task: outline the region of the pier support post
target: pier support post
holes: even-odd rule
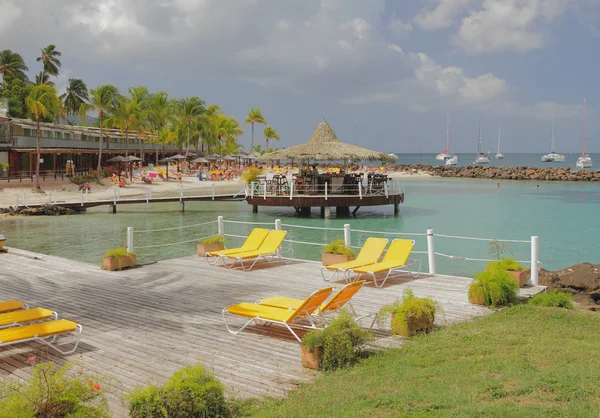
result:
[[[532,285],[536,286],[538,285],[539,273],[539,236],[531,236],[531,274],[530,281]]]
[[[179,213],[184,213],[185,209],[185,203],[183,200],[179,202]]]
[[[322,208],[323,212],[323,217],[326,219],[330,219],[331,217],[331,208],[327,206]]]
[[[394,214],[399,214],[400,210],[399,209],[399,205],[400,204],[396,203],[392,206],[394,206]]]
[[[276,219],[275,222],[275,230],[281,230],[281,221],[280,219]]]
[[[336,207],[336,215],[339,216],[349,216],[350,214],[350,210],[348,206],[346,206],[338,207],[340,206]]]
[[[350,247],[351,245],[351,233],[350,224],[344,224],[344,242],[347,247]]]
[[[127,252],[133,252],[133,227],[127,227],[127,238],[126,246]]]
[[[252,213],[258,213],[258,207],[257,205],[253,205],[252,208]]]
[[[116,203],[113,203],[113,204],[109,206],[109,213],[116,214],[117,212],[117,207]]]
[[[436,274],[436,266],[435,251],[434,240],[433,229],[428,229],[427,232],[427,238],[428,256],[429,270],[429,274]]]
[[[311,208],[309,205],[308,207],[304,206],[302,207],[301,208],[301,214],[306,216],[310,216],[311,212]]]

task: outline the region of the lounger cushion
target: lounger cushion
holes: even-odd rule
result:
[[[383,262],[379,263],[355,268],[351,270],[357,273],[377,273],[389,271],[391,269],[402,267],[404,263],[400,264],[396,262]]]
[[[268,320],[286,322],[294,316],[295,311],[293,310],[278,308],[250,303],[241,303],[236,305],[230,306],[226,310],[231,314],[252,318],[256,317]]]
[[[352,260],[354,261],[350,261],[341,263],[333,264],[327,266],[325,267],[329,270],[336,270],[340,269],[345,270],[353,269],[359,267],[361,267],[365,265],[363,261],[357,260]]]
[[[61,320],[47,322],[0,330],[0,344],[10,343],[33,338],[37,336],[40,338],[75,331],[78,324],[69,320],[63,319]]]
[[[9,325],[16,323],[25,323],[29,322],[42,320],[47,319],[52,317],[53,311],[43,308],[33,308],[35,309],[22,310],[6,313],[0,314],[0,326],[4,326]]]
[[[226,250],[222,250],[208,253],[209,256],[226,255],[236,254],[237,253],[257,250],[263,242],[268,234],[269,234],[269,230],[264,228],[254,228],[241,247]]]
[[[295,310],[299,308],[305,300],[302,300],[293,298],[278,296],[273,296],[260,300],[259,304],[269,306]]]
[[[14,300],[7,300],[9,301],[0,302],[0,313],[8,312],[21,309],[26,305],[22,302]]]

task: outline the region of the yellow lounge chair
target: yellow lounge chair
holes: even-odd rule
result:
[[[360,278],[363,274],[367,274],[372,277],[376,287],[382,287],[390,276],[394,273],[400,271],[401,268],[405,268],[413,277],[419,277],[421,266],[421,261],[409,259],[410,255],[416,241],[405,239],[394,239],[390,245],[388,250],[381,262],[347,270],[347,277],[350,279],[353,274],[355,278]],[[379,285],[377,281],[376,275],[382,273],[387,273]],[[419,266],[416,273],[410,270],[408,267],[417,263]]]
[[[28,309],[28,305],[22,302],[14,300],[10,300],[6,301],[0,302],[0,314],[3,313],[19,310],[24,309]]]
[[[0,347],[32,341],[38,341],[47,345],[62,354],[65,355],[75,352],[79,344],[82,331],[82,326],[70,320],[63,319],[53,321],[45,322],[0,330]],[[57,347],[54,343],[57,337],[62,335],[74,333],[78,336],[74,346],[70,351],[63,351]]]
[[[307,328],[316,328],[312,316],[313,312],[321,306],[321,305],[333,291],[333,287],[327,287],[314,292],[295,309],[279,308],[251,303],[242,303],[230,306],[223,309],[222,314],[226,326],[229,332],[237,335],[253,322],[258,321],[284,325],[300,343],[301,340],[291,327],[293,321],[299,318],[307,318],[310,324],[309,326],[296,324],[292,325]],[[236,330],[232,330],[227,322],[226,312],[227,314],[250,318],[243,326]]]
[[[35,308],[33,309],[19,310],[0,314],[0,329],[16,326],[19,326],[28,323],[41,321],[49,319],[56,320],[58,317],[57,313],[45,308]]]
[[[285,263],[289,263],[291,261],[293,254],[293,249],[289,248],[285,249],[291,253],[288,259],[284,259],[281,254],[283,250],[281,245],[287,234],[287,231],[281,230],[271,230],[258,249],[253,251],[246,251],[233,254],[225,257],[233,262],[228,267],[230,268],[239,261],[244,271],[251,270],[260,259],[263,259],[268,262],[276,258]],[[244,265],[244,261],[252,261],[253,261],[250,266]],[[225,265],[227,265],[224,260]]]
[[[356,317],[356,312],[351,303],[352,297],[361,289],[365,282],[363,279],[346,285],[342,288],[330,299],[322,304],[313,314],[319,316],[325,323],[325,314],[338,311],[347,304],[351,311]],[[297,309],[304,301],[299,299],[277,296],[273,296],[258,301],[257,304],[288,309]]]
[[[258,249],[268,234],[270,230],[262,228],[254,228],[244,242],[241,247],[237,248],[230,249],[217,251],[204,254],[209,265],[214,265],[218,262],[222,260],[227,256],[242,252],[254,251]],[[213,263],[210,262],[210,257],[217,257]]]
[[[324,280],[329,281],[338,273],[346,273],[347,270],[371,264],[377,263],[388,243],[388,239],[384,238],[378,238],[370,237],[365,242],[355,260],[321,267],[321,273]],[[329,277],[326,277],[326,273],[330,273]]]

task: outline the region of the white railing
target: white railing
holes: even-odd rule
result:
[[[352,245],[352,234],[382,235],[393,236],[403,236],[416,238],[421,237],[426,237],[427,251],[413,250],[413,254],[427,254],[429,274],[438,274],[436,260],[437,256],[457,261],[489,262],[497,260],[482,258],[470,257],[461,255],[441,253],[435,250],[435,238],[444,239],[526,244],[530,245],[531,260],[519,260],[519,263],[528,264],[532,267],[530,283],[534,285],[538,284],[540,263],[539,258],[539,239],[536,235],[527,240],[481,238],[440,234],[435,236],[433,229],[429,229],[424,233],[414,233],[352,229],[350,224],[344,224],[343,228],[333,228],[288,224],[282,223],[279,218],[272,222],[250,222],[225,220],[221,215],[215,220],[192,225],[148,230],[136,230],[132,227],[127,227],[126,246],[128,251],[166,246],[180,245],[192,242],[198,242],[210,235],[205,233],[201,236],[181,241],[140,246],[134,246],[134,234],[145,234],[169,231],[180,231],[192,228],[204,228],[210,225],[217,225],[217,233],[225,237],[244,238],[247,236],[228,232],[226,228],[226,224],[237,225],[247,225],[252,227],[263,226],[272,227],[277,230],[281,229],[316,230],[330,232],[343,232],[343,238],[346,245],[355,248],[360,248]],[[328,243],[297,240],[288,237],[285,242],[292,244],[316,246],[324,246]]]

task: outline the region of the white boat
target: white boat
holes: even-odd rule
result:
[[[449,151],[450,149],[450,141],[448,133],[449,117],[447,113],[447,139],[446,148],[443,152],[436,155],[436,160],[438,160],[443,161],[448,159],[452,156]]]
[[[397,155],[393,153],[388,153],[388,154],[390,157],[397,158]]]
[[[550,141],[550,153],[543,155],[541,159],[542,162],[564,162],[565,159],[564,155],[555,152],[555,123],[553,117],[552,130],[552,135]]]
[[[458,157],[451,152],[450,153],[450,154],[446,160],[445,163],[446,166],[452,166],[457,165],[458,161]],[[451,121],[448,115],[447,116],[447,146],[450,151],[451,147]]]
[[[503,159],[504,157],[500,150],[501,136],[501,121],[500,124],[498,138],[498,145],[497,154],[495,155],[495,159]]]
[[[483,146],[482,125],[482,121],[480,118],[479,123],[479,133],[478,138],[477,153],[476,158],[473,164],[486,164],[490,162],[490,158],[489,154],[485,154],[483,151]]]
[[[453,166],[457,165],[458,161],[458,157],[455,155],[452,156],[446,160],[445,165],[448,166]]]
[[[586,154],[586,131],[587,127],[586,112],[586,101],[584,97],[584,121],[583,142],[582,140],[583,150],[582,155],[579,157],[576,163],[576,167],[581,168],[587,168],[592,167],[592,160],[590,156]]]

